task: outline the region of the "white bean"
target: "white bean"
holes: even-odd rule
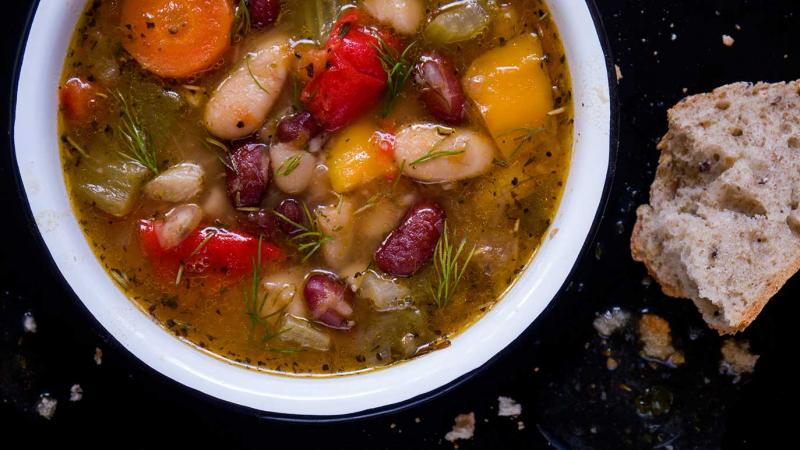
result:
[[[266,275],[260,282],[261,289],[259,293],[259,298],[263,298],[268,295],[268,301],[264,302],[261,312],[262,316],[271,316],[277,318],[280,314],[274,314],[278,311],[285,309],[286,313],[299,317],[308,317],[308,309],[302,297],[302,288],[304,283],[305,271],[299,267],[278,270],[273,273]]]
[[[377,20],[390,26],[400,33],[405,34],[414,34],[417,30],[422,22],[425,10],[422,0],[363,0],[363,7]]]
[[[156,200],[172,202],[185,202],[190,200],[199,194],[203,188],[204,178],[204,170],[200,165],[188,162],[184,162],[171,167],[146,184],[143,189],[144,193],[150,198]]]
[[[185,204],[176,207],[169,211],[165,216],[163,221],[157,222],[155,229],[158,240],[161,246],[166,249],[173,248],[182,242],[194,229],[198,227],[203,217],[203,213],[201,208],[194,204]]]
[[[308,187],[314,174],[314,170],[316,166],[316,158],[311,154],[303,150],[299,150],[288,143],[275,143],[270,148],[270,158],[272,162],[273,172],[274,175],[273,180],[276,186],[285,193],[294,194],[301,193]],[[289,165],[297,167],[292,168]]]
[[[465,179],[481,175],[490,169],[495,151],[495,146],[490,137],[471,130],[445,127],[436,124],[423,123],[407,126],[397,133],[395,143],[395,159],[398,165],[403,165],[403,174],[422,182],[441,183]],[[422,158],[427,159],[417,163]]]
[[[210,133],[221,138],[232,140],[247,136],[259,129],[266,119],[269,112],[279,97],[287,77],[291,52],[288,43],[288,37],[281,33],[270,33],[261,40],[217,87],[206,106],[205,113],[205,124]]]
[[[353,207],[352,202],[347,199],[342,199],[340,203],[329,206],[321,206],[316,209],[315,213],[318,219],[321,231],[332,238],[323,244],[321,250],[326,263],[332,268],[336,270],[344,268],[350,260],[351,249],[353,242],[354,235],[353,218]]]

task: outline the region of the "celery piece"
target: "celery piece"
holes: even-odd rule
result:
[[[305,348],[309,348],[320,351],[325,351],[329,350],[331,345],[330,336],[324,331],[319,330],[312,325],[309,321],[287,314],[281,323],[279,338],[284,341],[293,343]]]
[[[128,214],[133,208],[139,196],[140,189],[149,174],[149,170],[136,162],[128,161],[114,161],[106,163],[86,163],[76,175],[76,189],[81,198],[107,213],[117,217],[122,217]]]

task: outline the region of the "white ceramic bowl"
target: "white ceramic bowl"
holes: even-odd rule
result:
[[[57,138],[57,86],[71,34],[86,0],[40,0],[29,33],[19,76],[14,127],[16,161],[34,220],[54,262],[77,296],[116,340],[147,365],[180,383],[220,399],[264,411],[281,414],[319,417],[349,415],[399,404],[432,393],[484,365],[522,333],[545,308],[566,281],[589,236],[603,203],[604,188],[609,178],[613,152],[610,148],[611,105],[606,60],[595,23],[585,0],[552,0],[548,2],[562,37],[572,75],[575,110],[575,130],[573,156],[563,199],[549,232],[535,258],[506,296],[486,315],[453,340],[451,346],[383,370],[348,376],[320,378],[269,375],[228,364],[176,339],[130,302],[105,272],[88,246],[69,204],[60,163]]]

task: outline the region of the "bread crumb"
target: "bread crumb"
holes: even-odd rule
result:
[[[473,411],[467,414],[460,414],[455,418],[453,429],[444,436],[447,441],[454,442],[460,439],[470,439],[474,436],[475,426],[475,416]]]
[[[760,356],[750,353],[750,346],[748,342],[730,338],[723,341],[721,348],[722,358],[719,369],[721,374],[734,376],[733,382],[736,383],[740,380],[742,375],[752,373]]]
[[[75,384],[71,386],[70,391],[70,395],[69,400],[72,402],[76,402],[82,400],[83,395],[83,391],[82,387],[78,384]]]
[[[619,81],[623,79],[623,77],[621,69],[616,63],[614,66],[615,70],[616,80],[619,84]]]
[[[644,313],[639,322],[639,334],[643,347],[640,353],[644,358],[666,363],[673,366],[679,366],[685,362],[684,355],[673,347],[669,323],[664,319],[654,314]]]
[[[48,420],[52,419],[56,411],[58,401],[50,396],[50,395],[46,393],[41,395],[35,407],[38,414],[42,417]]]
[[[607,369],[610,371],[616,370],[618,368],[619,364],[617,360],[611,357],[608,357],[606,363]]]
[[[520,432],[521,431],[525,429],[525,425],[523,421],[518,421],[517,424],[517,428]]]
[[[96,365],[100,366],[102,363],[102,358],[103,354],[102,350],[98,347],[95,348],[94,359]]]
[[[722,36],[722,42],[725,46],[730,47],[734,45],[735,41],[731,36],[724,34]]]
[[[594,327],[601,336],[606,337],[610,336],[625,326],[628,322],[631,314],[618,307],[615,307],[606,311],[595,319],[593,323]]]
[[[418,417],[415,418],[415,423],[420,423],[421,421],[422,420]]]
[[[512,398],[503,396],[498,396],[498,416],[507,417],[515,417],[520,415],[522,409],[521,405]]]
[[[38,328],[37,322],[35,320],[31,312],[25,312],[23,320],[23,325],[25,332],[30,333],[36,333]]]

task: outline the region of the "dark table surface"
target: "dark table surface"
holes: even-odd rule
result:
[[[20,198],[11,158],[10,133],[4,135],[0,157],[0,387],[0,448],[79,445],[121,448],[206,447],[239,448],[451,448],[444,436],[459,413],[475,412],[477,424],[474,439],[457,443],[460,448],[514,449],[521,448],[762,448],[767,441],[792,443],[798,393],[793,361],[797,355],[795,330],[800,279],[791,279],[742,337],[760,357],[754,373],[737,381],[719,373],[721,339],[705,327],[690,302],[668,299],[645,276],[644,268],[630,259],[628,242],[636,205],[645,201],[657,158],[655,144],[666,129],[665,110],[682,97],[734,81],[773,81],[795,79],[800,73],[800,5],[795,1],[692,0],[670,1],[597,0],[611,49],[623,77],[619,82],[620,145],[613,191],[596,240],[583,258],[569,287],[526,333],[485,370],[446,395],[396,414],[346,424],[302,425],[273,422],[191,391],[150,370],[114,342],[52,273]],[[686,354],[687,363],[678,369],[648,363],[638,356],[639,344],[633,327],[604,342],[591,325],[597,313],[618,305],[635,314],[649,309],[670,321],[676,346]],[[5,132],[9,119],[8,95],[12,88],[12,68],[31,2],[19,0],[4,3],[2,18],[1,122]],[[510,396],[522,405],[522,415],[514,419],[497,416],[497,396]],[[49,422],[38,415],[33,407],[43,392],[59,400],[55,415]],[[666,405],[658,414],[644,414],[639,404],[653,391],[663,393]],[[32,313],[39,327],[35,334],[23,332],[23,314]],[[79,383],[85,393],[81,401],[69,402],[71,385]],[[606,369],[607,354],[620,362],[615,371]],[[95,347],[103,350],[102,365],[94,363]],[[732,47],[722,45],[723,33],[736,39]]]

